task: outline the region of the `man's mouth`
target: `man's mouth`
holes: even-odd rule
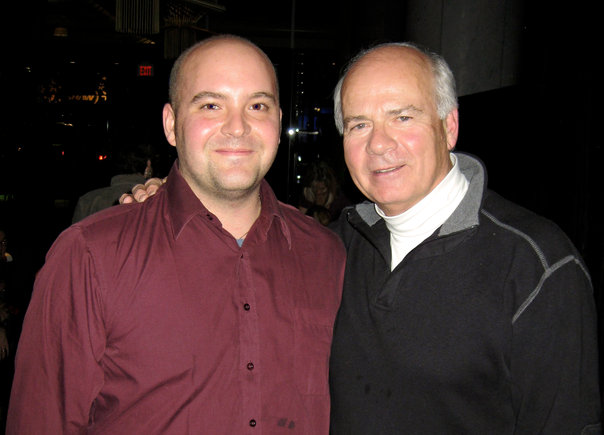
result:
[[[401,168],[403,166],[398,166],[394,167],[388,168],[376,170],[374,172],[379,174],[392,172],[397,170]]]
[[[220,149],[215,151],[219,154],[235,156],[243,156],[247,155],[252,154],[253,151],[248,149]]]

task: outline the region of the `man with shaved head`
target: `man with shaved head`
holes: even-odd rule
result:
[[[275,69],[265,54],[249,41],[231,35],[208,39],[185,51],[175,63],[170,82],[170,101],[163,109],[163,124],[167,140],[179,153],[165,186],[144,203],[114,207],[91,216],[70,227],[56,240],[36,281],[18,350],[7,430],[8,434],[246,434],[319,434],[329,432],[328,361],[334,320],[340,299],[344,269],[344,249],[337,236],[291,206],[280,203],[263,178],[274,160],[280,139],[281,115]]]
[[[473,156],[452,152],[457,140],[459,121],[453,76],[444,59],[410,44],[389,43],[366,50],[352,60],[334,94],[336,124],[343,136],[345,160],[356,185],[369,201],[344,210],[335,228],[347,247],[347,266],[342,302],[335,325],[330,368],[333,434],[601,434],[595,309],[590,278],[582,259],[564,234],[552,223],[500,197],[486,187],[486,168]]]

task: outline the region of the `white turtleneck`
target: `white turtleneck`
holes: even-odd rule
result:
[[[459,169],[455,155],[451,152],[450,156],[453,166],[445,178],[424,198],[408,210],[396,216],[388,216],[375,204],[375,210],[385,221],[386,225],[390,232],[390,239],[392,255],[391,271],[404,259],[407,254],[429,236],[447,220],[458,206],[467,191],[469,183]]]

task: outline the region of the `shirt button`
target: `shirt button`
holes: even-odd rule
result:
[[[244,309],[244,310],[249,311],[251,307],[250,306],[248,303],[246,303],[243,305]]]
[[[247,369],[249,370],[253,370],[254,368],[254,364],[251,362],[250,361],[247,365]]]
[[[255,419],[251,419],[249,422],[249,424],[251,427],[255,427],[256,425],[256,421]]]

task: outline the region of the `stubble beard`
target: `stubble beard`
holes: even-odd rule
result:
[[[244,163],[240,169],[241,173],[232,175],[235,177],[242,177],[242,180],[229,180],[229,175],[224,174],[224,170],[214,163],[210,161],[203,173],[197,172],[191,164],[196,160],[193,159],[187,159],[186,169],[181,167],[181,172],[189,184],[195,185],[194,190],[214,201],[228,203],[239,203],[253,196],[257,197],[260,185],[265,174],[261,173],[262,171],[261,162],[257,162],[257,166],[252,165],[246,168]],[[252,143],[251,146],[243,147],[256,150],[260,153],[263,148],[262,144]],[[178,125],[176,139],[177,145],[184,136]],[[229,139],[231,140],[247,142],[249,139]],[[177,146],[177,150],[180,158],[181,151],[186,153]],[[237,172],[239,170],[232,168]]]

